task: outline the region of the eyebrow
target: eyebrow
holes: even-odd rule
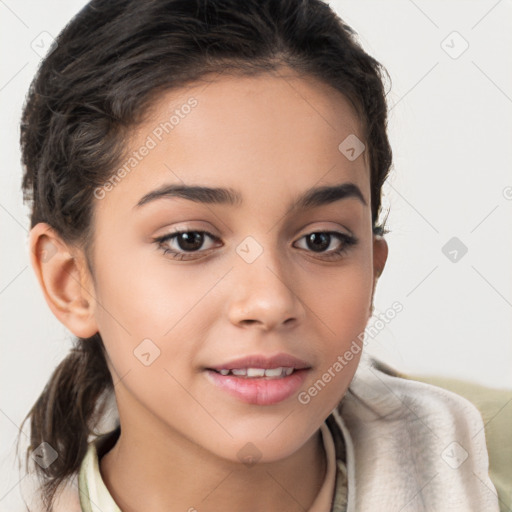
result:
[[[142,197],[133,208],[139,208],[144,205],[159,199],[176,197],[185,199],[204,204],[214,204],[235,206],[239,206],[244,202],[241,194],[235,190],[230,188],[215,188],[195,185],[169,184],[160,187],[148,193]],[[366,207],[367,203],[359,187],[353,183],[348,182],[338,185],[317,187],[308,190],[303,193],[291,204],[287,213],[313,208],[332,203],[336,201],[348,198],[356,198]]]

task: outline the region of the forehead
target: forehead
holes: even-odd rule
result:
[[[148,191],[169,183],[228,187],[239,190],[244,204],[253,201],[284,201],[283,191],[288,191],[293,197],[309,187],[350,182],[357,184],[369,202],[369,175],[366,150],[356,159],[347,158],[344,141],[363,140],[361,122],[349,101],[338,91],[312,77],[299,77],[293,72],[270,73],[253,76],[209,75],[199,82],[160,94],[154,101],[145,121],[133,130],[127,144],[127,151],[120,168],[124,165],[123,177],[115,183],[100,206],[105,207],[107,202],[116,202],[116,208],[128,213]]]

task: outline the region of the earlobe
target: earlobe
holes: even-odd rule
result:
[[[46,223],[39,223],[30,230],[29,243],[31,263],[46,300],[50,308],[59,321],[78,337],[87,338],[95,334],[98,330],[94,315],[95,299],[94,292],[82,251],[68,246],[60,237],[51,226]]]

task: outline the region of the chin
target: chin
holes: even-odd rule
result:
[[[236,434],[232,431],[233,437],[228,443],[222,446],[217,445],[213,451],[220,457],[236,463],[241,463],[248,466],[258,463],[270,463],[282,460],[292,455],[300,449],[310,438],[306,432],[302,434],[295,429],[286,428],[283,426],[275,428],[278,423],[274,423],[273,429],[254,429]]]

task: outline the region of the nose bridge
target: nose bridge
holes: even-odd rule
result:
[[[266,281],[270,280],[277,280],[283,287],[286,283],[287,277],[285,262],[286,255],[284,254],[283,249],[271,234],[267,233],[263,235],[259,234],[246,236],[236,247],[236,253],[241,261],[237,261],[240,277],[243,278],[244,274],[248,274],[247,278],[250,282],[254,279],[258,280],[262,278]]]
[[[281,248],[273,236],[267,233],[263,235],[249,235],[239,243],[235,250],[238,256],[235,266],[235,277],[238,281],[234,289],[233,299],[230,304],[230,312],[231,320],[236,323],[243,321],[256,321],[267,325],[267,327],[284,322],[290,319],[302,316],[300,303],[293,289],[291,276],[287,269],[284,254],[280,254]]]

